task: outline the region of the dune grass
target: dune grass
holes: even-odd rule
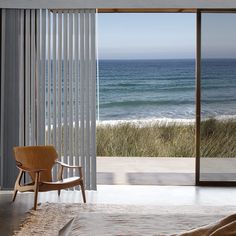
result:
[[[129,156],[158,157],[195,157],[195,125],[190,125],[177,124],[161,125],[161,126],[157,124],[152,126],[140,127],[134,125],[136,124],[128,123],[127,124],[111,125],[102,125],[97,127],[97,156]],[[206,157],[236,157],[236,120],[220,121],[212,119],[201,122],[201,156]]]
[[[236,157],[236,121],[234,120],[221,121],[213,119],[209,119],[201,123],[201,156],[206,157]]]

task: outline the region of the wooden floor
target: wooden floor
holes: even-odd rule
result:
[[[165,206],[166,205],[196,205],[215,206],[236,205],[236,188],[231,187],[229,188],[224,187],[220,188],[212,187],[178,186],[140,186],[117,185],[99,185],[97,191],[87,191],[86,194],[88,203],[99,204],[114,204],[159,205]],[[11,192],[0,191],[0,235],[5,236],[12,235],[13,231],[18,229],[20,224],[25,218],[27,216],[27,212],[33,207],[33,197],[32,193],[26,193],[18,194],[15,203],[11,203]],[[62,191],[60,199],[57,196],[57,192],[39,193],[39,203],[50,202],[68,202],[72,203],[77,202],[82,202],[81,193],[78,191]]]

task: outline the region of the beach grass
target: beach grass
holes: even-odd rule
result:
[[[109,124],[97,126],[97,156],[125,156],[129,157],[133,156],[152,157],[195,157],[195,126],[190,124],[172,124],[164,125],[156,124],[149,126],[138,126],[131,123],[112,125]],[[220,120],[210,119],[201,122],[201,157],[236,157],[236,120]]]
[[[206,157],[236,157],[236,121],[234,120],[221,120],[221,121],[214,119],[209,119],[201,123],[201,156]]]

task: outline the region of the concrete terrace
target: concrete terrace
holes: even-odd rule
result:
[[[97,176],[98,184],[113,185],[195,185],[195,158],[163,157],[97,157]],[[201,180],[236,180],[236,176],[235,172],[236,168],[236,158],[201,158]]]

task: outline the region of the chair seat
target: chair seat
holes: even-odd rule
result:
[[[40,192],[44,191],[57,190],[61,189],[70,188],[74,187],[78,185],[82,182],[82,179],[79,177],[69,177],[71,178],[66,178],[62,180],[53,182],[40,182],[39,186],[39,190]]]

